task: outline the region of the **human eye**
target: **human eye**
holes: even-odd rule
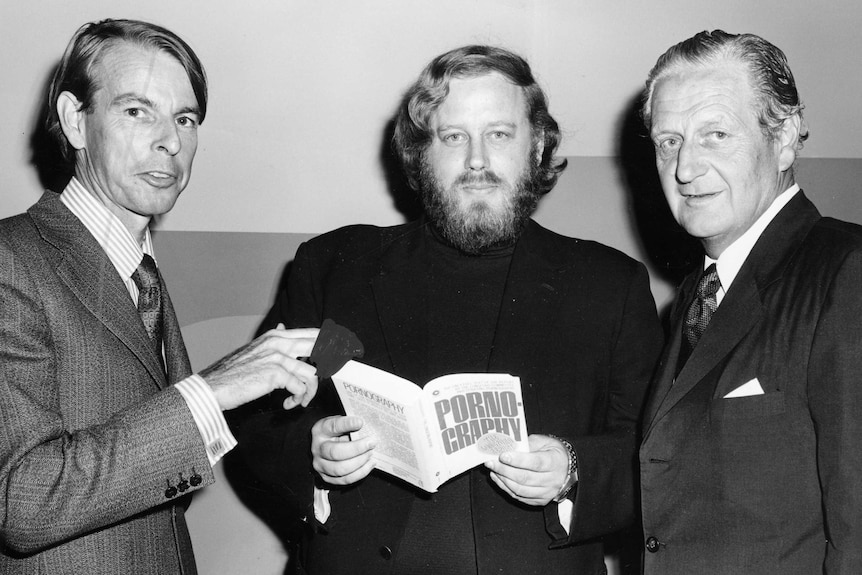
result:
[[[511,135],[508,131],[502,130],[494,130],[489,134],[490,138],[494,140],[501,141],[509,139]]]
[[[702,138],[704,145],[715,148],[726,146],[730,142],[731,136],[730,132],[719,128],[712,128],[704,131]]]
[[[132,105],[122,108],[122,115],[135,123],[148,123],[154,119],[149,108],[139,105]]]
[[[679,147],[681,143],[681,139],[675,136],[663,136],[654,140],[654,145],[659,152],[664,155],[671,153]]]
[[[456,145],[462,143],[466,140],[466,134],[459,132],[452,132],[448,133],[443,133],[442,138],[443,142],[449,145]]]
[[[183,116],[179,116],[176,120],[177,124],[181,127],[192,128],[196,128],[200,121],[195,117],[185,115]]]

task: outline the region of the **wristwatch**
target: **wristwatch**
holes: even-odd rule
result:
[[[576,485],[578,481],[578,474],[577,457],[574,448],[570,442],[564,438],[549,434],[549,437],[553,438],[561,442],[566,447],[568,458],[568,468],[567,475],[562,486],[557,494],[553,499],[554,502],[559,503],[566,499],[569,494]]]

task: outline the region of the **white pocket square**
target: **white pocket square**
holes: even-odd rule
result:
[[[724,398],[735,398],[759,395],[763,395],[764,391],[757,378],[755,378],[733,390],[724,396]]]

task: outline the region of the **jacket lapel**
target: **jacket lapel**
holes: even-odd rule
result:
[[[163,295],[162,293],[164,318],[163,323],[163,341],[168,384],[173,384],[191,375],[191,365],[184,342],[178,320],[163,277],[162,276]]]
[[[541,238],[549,232],[530,219],[517,245],[511,263],[495,334],[489,365],[489,372],[506,372],[521,359],[539,357],[536,347],[543,345],[543,337],[552,337],[555,318],[570,282],[561,281],[562,276],[572,263],[560,257],[553,242]],[[522,382],[522,394],[525,406],[539,406],[538,391],[533,382]]]
[[[546,231],[530,219],[517,245],[512,260],[506,283],[491,356],[490,369],[514,355],[521,357],[534,357],[530,349],[524,349],[525,341],[534,346],[542,345],[541,337],[524,337],[524,334],[547,334],[558,309],[566,286],[559,281],[561,273],[568,263],[560,260],[550,242],[541,241],[540,236]]]
[[[660,384],[655,392],[666,391],[663,400],[656,408],[654,420],[659,420],[715,367],[724,359],[739,342],[761,319],[764,312],[758,289],[751,277],[743,277],[741,273],[734,281],[724,300],[713,316],[706,330],[674,382],[673,377],[678,357],[681,339],[681,321],[676,321],[674,330],[675,350],[669,357],[668,365],[663,365],[662,374],[664,385]]]
[[[685,365],[674,380],[682,333],[682,317],[693,296],[694,287],[702,271],[687,277],[679,296],[684,304],[674,308],[672,316],[672,333],[657,377],[652,399],[646,413],[647,431],[664,416],[714,368],[729,355],[742,338],[764,317],[765,311],[762,298],[763,291],[775,282],[780,281],[790,259],[820,216],[813,204],[800,191],[776,216],[756,243]]]
[[[373,296],[393,371],[419,385],[424,385],[426,381],[416,381],[427,372],[427,316],[426,312],[427,252],[424,245],[424,218],[407,228],[401,228],[403,234],[396,238],[384,237],[378,273],[372,282]]]
[[[57,249],[46,257],[54,263],[57,275],[88,311],[122,342],[144,365],[160,388],[166,385],[165,377],[161,362],[149,340],[142,323],[123,283],[109,259],[101,247],[79,220],[60,202],[59,195],[48,191],[29,212],[45,241]]]

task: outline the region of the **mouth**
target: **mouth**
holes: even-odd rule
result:
[[[177,176],[169,172],[155,171],[150,171],[139,174],[139,177],[149,184],[151,186],[158,188],[167,188],[176,184]]]
[[[463,189],[469,192],[481,194],[490,192],[497,189],[499,185],[488,183],[482,184],[470,184],[462,186]]]
[[[712,199],[718,196],[722,192],[709,192],[705,193],[681,193],[681,195],[687,203],[707,201]]]

